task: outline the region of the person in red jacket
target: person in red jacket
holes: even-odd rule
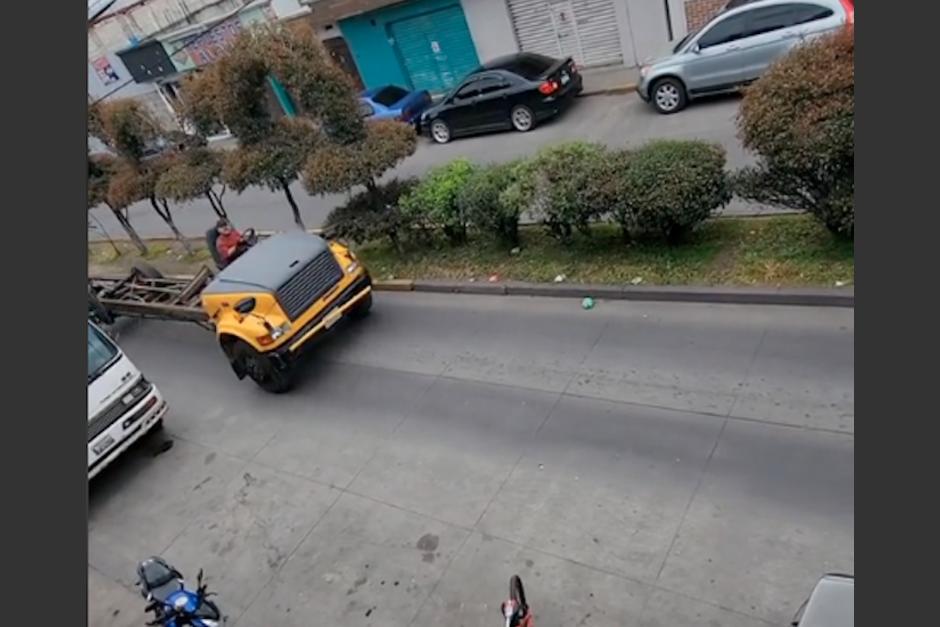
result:
[[[225,265],[230,263],[247,248],[246,243],[241,233],[234,228],[226,219],[220,219],[216,227],[217,231],[216,248]]]

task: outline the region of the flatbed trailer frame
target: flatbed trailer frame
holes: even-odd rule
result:
[[[200,305],[199,295],[214,277],[214,272],[204,265],[193,277],[164,277],[149,268],[134,268],[126,277],[89,277],[89,312],[108,322],[120,316],[192,322],[208,329],[212,329],[207,315]]]

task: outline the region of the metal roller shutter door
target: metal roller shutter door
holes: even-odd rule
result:
[[[521,50],[555,57],[572,56],[579,65],[590,66],[623,63],[623,55],[615,10],[612,0],[508,0],[512,22]]]
[[[403,19],[390,24],[389,29],[414,89],[418,90],[425,89],[432,92],[446,91],[456,85],[464,76],[478,67],[479,63],[462,8],[454,6],[416,17]]]

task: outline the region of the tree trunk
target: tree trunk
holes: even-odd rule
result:
[[[165,199],[160,199],[159,204],[155,197],[151,195],[150,201],[154,209],[170,228],[177,240],[181,243],[187,254],[192,255],[194,251],[186,238],[182,234],[174,223],[171,212]],[[162,212],[160,206],[162,204]]]
[[[112,247],[118,257],[121,256],[122,252],[99,219],[90,212],[88,213],[89,217],[94,220],[97,226],[105,237],[108,242]]]
[[[229,219],[225,211],[215,194],[213,190],[207,190],[205,194],[209,201],[215,214],[222,219]]]
[[[219,215],[224,219],[229,220],[229,218],[222,202],[222,198],[227,188],[223,185],[220,192],[216,192],[214,189],[210,188],[209,193],[214,200],[214,208]]]
[[[289,188],[289,182],[283,179],[278,179],[279,182],[291,207],[295,223],[300,229],[305,230],[305,226],[300,214],[299,208]]]
[[[393,245],[397,253],[401,256],[404,252],[404,247],[398,234],[396,230],[390,230],[386,232],[389,239]]]
[[[123,214],[121,210],[107,205],[130,238],[141,255],[147,255],[149,251],[146,245],[130,222],[126,215]]]

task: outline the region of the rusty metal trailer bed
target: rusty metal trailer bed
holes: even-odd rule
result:
[[[214,277],[214,273],[205,266],[194,277],[164,277],[150,267],[136,267],[127,277],[89,277],[89,313],[101,321],[108,323],[121,316],[194,322],[206,328],[211,328],[206,314],[200,305],[199,294]]]

